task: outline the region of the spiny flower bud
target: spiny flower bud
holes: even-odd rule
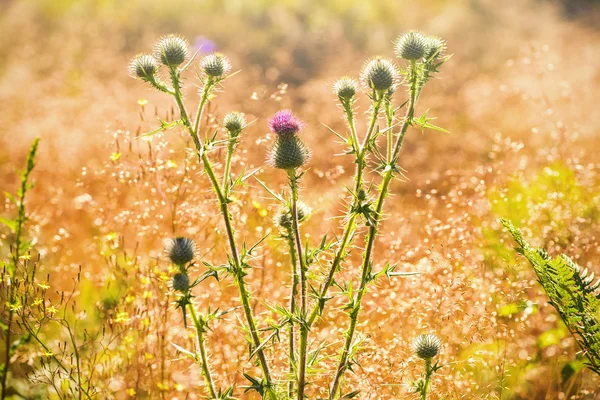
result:
[[[411,31],[403,35],[398,38],[395,47],[395,51],[397,56],[404,59],[413,61],[424,57],[426,52],[427,44],[424,35],[418,32]]]
[[[286,206],[282,206],[278,211],[274,218],[274,223],[279,227],[288,230],[292,228],[293,221],[292,214],[292,210]],[[313,210],[304,203],[298,200],[297,204],[297,208],[298,222],[301,223],[309,218]]]
[[[173,67],[182,64],[188,58],[189,50],[188,42],[182,37],[174,35],[169,35],[161,38],[154,46],[154,55],[162,64]]]
[[[195,244],[193,240],[189,238],[181,237],[177,237],[179,238],[172,239],[167,247],[167,251],[170,259],[173,263],[180,266],[189,263],[194,257],[195,248]]]
[[[220,53],[213,53],[206,56],[201,60],[200,65],[202,69],[208,76],[213,77],[219,78],[228,73],[231,69],[231,64],[228,58],[224,55]]]
[[[440,57],[443,52],[446,46],[445,41],[438,37],[432,36],[428,36],[425,38],[426,48],[425,55],[425,59],[428,60],[435,56],[435,58]]]
[[[172,285],[173,289],[174,289],[181,292],[187,292],[190,286],[190,280],[188,274],[179,272],[181,273],[179,273],[175,274],[172,279]]]
[[[341,101],[347,101],[353,98],[357,91],[357,84],[355,80],[349,77],[343,77],[334,83],[333,90],[340,100]]]
[[[361,79],[365,87],[379,91],[385,91],[394,85],[397,78],[397,73],[396,66],[390,61],[384,58],[376,58],[366,62],[361,73]]]
[[[310,151],[302,141],[296,135],[278,136],[275,143],[275,144],[269,152],[268,163],[275,168],[286,170],[292,170],[300,167],[306,164],[310,158]]]
[[[291,111],[286,109],[278,111],[268,122],[271,132],[276,133],[279,137],[292,136],[298,133],[302,129],[303,125],[302,121],[294,115]]]
[[[230,112],[224,117],[223,124],[229,133],[231,137],[237,137],[246,124],[246,121],[243,114],[239,112]]]
[[[412,343],[412,347],[413,353],[423,360],[429,360],[438,354],[440,350],[441,344],[441,340],[434,334],[423,334],[418,336],[414,339]]]
[[[129,72],[131,76],[135,78],[139,78],[143,80],[149,80],[153,78],[159,67],[155,58],[148,54],[142,54],[134,57],[129,65]]]

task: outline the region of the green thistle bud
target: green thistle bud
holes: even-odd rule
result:
[[[206,56],[201,60],[200,65],[205,74],[209,76],[218,78],[222,76],[227,74],[231,69],[231,64],[229,60],[225,55],[218,53],[213,53]]]
[[[425,56],[424,56],[427,61],[435,57],[436,58],[442,55],[446,47],[445,41],[438,37],[430,36],[425,38],[426,47]]]
[[[361,79],[365,87],[379,91],[386,91],[393,86],[397,79],[398,73],[395,65],[390,61],[384,58],[376,58],[366,62],[361,73]]]
[[[174,35],[169,35],[161,38],[154,46],[154,55],[162,64],[173,67],[177,66],[185,62],[189,54],[189,46],[187,41],[182,37]]]
[[[182,237],[178,237],[170,241],[167,247],[168,256],[173,263],[179,266],[181,266],[191,262],[194,257],[195,248],[195,244],[193,240],[189,238]]]
[[[155,58],[148,54],[142,54],[134,57],[130,63],[128,69],[129,73],[132,77],[141,79],[146,81],[153,79],[155,74],[159,67]]]
[[[294,135],[288,135],[286,136],[278,136],[274,145],[269,153],[268,159],[268,163],[275,168],[286,170],[293,170],[306,164],[310,158],[310,151],[302,141],[301,139]]]
[[[413,353],[423,360],[429,360],[438,354],[440,350],[441,346],[441,340],[434,334],[423,334],[418,336],[414,339],[412,343],[412,347]]]
[[[427,43],[425,37],[421,33],[412,31],[399,37],[396,42],[395,49],[396,55],[401,58],[411,61],[417,60],[423,58],[425,55],[427,47]]]
[[[283,229],[288,230],[292,228],[293,221],[291,209],[286,206],[282,206],[278,211],[274,218],[275,225]],[[301,223],[309,219],[313,210],[304,203],[298,200],[297,205],[298,222]]]
[[[243,114],[238,112],[230,112],[224,117],[223,124],[229,133],[232,138],[237,137],[245,126],[246,125],[246,121]]]
[[[172,279],[172,287],[176,290],[185,293],[189,289],[190,285],[190,280],[188,274],[179,272],[181,273],[179,273],[175,274]]]
[[[358,89],[357,84],[355,80],[349,77],[343,77],[334,83],[333,90],[340,100],[341,101],[347,101],[352,99],[355,95]]]

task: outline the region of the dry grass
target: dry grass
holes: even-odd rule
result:
[[[128,59],[163,33],[178,31],[191,38],[200,34],[215,40],[241,70],[212,105],[206,127],[236,108],[257,121],[243,139],[234,171],[262,166],[269,140],[264,119],[280,107],[290,107],[308,123],[304,137],[314,154],[302,191],[305,201],[317,211],[303,230],[315,246],[323,233],[338,234],[344,187],[350,183],[353,167],[334,138],[320,123],[342,130],[344,126],[329,86],[339,75],[356,75],[364,58],[379,53],[391,56],[391,40],[404,29],[416,27],[447,38],[453,57],[438,80],[425,90],[422,102],[450,133],[410,131],[401,159],[408,180],[394,184],[374,259],[376,269],[388,261],[399,263],[399,269],[423,272],[420,276],[377,281],[366,296],[359,333],[364,340],[358,366],[343,384],[362,387],[361,399],[405,398],[408,382],[418,374],[420,365],[410,354],[409,341],[419,333],[434,331],[445,341],[441,360],[446,365],[435,378],[433,398],[513,398],[517,399],[598,398],[600,380],[584,369],[565,382],[560,371],[578,352],[535,282],[534,272],[511,252],[512,245],[496,220],[500,217],[512,218],[532,240],[554,252],[567,252],[581,264],[599,272],[600,178],[596,153],[600,120],[595,101],[600,87],[599,32],[583,19],[567,21],[555,7],[530,3],[500,7],[494,2],[444,4],[433,0],[420,7],[381,4],[358,10],[331,1],[311,9],[305,2],[237,9],[234,1],[196,6],[178,0],[192,11],[184,13],[154,2],[130,2],[122,8],[112,3],[21,2],[1,4],[0,68],[0,175],[6,189],[15,187],[14,169],[21,164],[31,138],[42,136],[41,159],[35,174],[37,185],[28,205],[32,217],[30,227],[55,290],[68,290],[80,264],[84,274],[78,304],[89,316],[82,324],[92,330],[103,324],[120,338],[107,349],[96,379],[106,398],[199,398],[203,384],[195,364],[177,354],[169,342],[192,347],[168,288],[169,266],[162,252],[162,240],[175,234],[192,236],[200,246],[198,252],[214,263],[224,262],[226,244],[209,184],[194,156],[185,152],[186,135],[173,130],[149,143],[134,137],[155,127],[155,114],[168,119],[174,112],[169,100],[144,88],[125,74]],[[261,301],[286,303],[289,277],[284,243],[271,236],[264,245],[248,279],[261,317],[270,317]],[[252,369],[234,310],[208,336],[211,360],[220,385],[245,384],[242,372]],[[251,182],[233,206],[239,238],[251,243],[273,229],[274,203],[260,186]],[[324,394],[347,321],[339,307],[331,307],[314,332],[315,343],[330,342],[320,371],[309,388],[310,399]],[[231,283],[208,280],[195,289],[197,303],[227,309],[239,305]],[[361,251],[355,248],[341,274],[357,282]],[[261,179],[283,187],[283,177],[266,167],[260,174]],[[2,232],[1,254],[8,253],[8,232]],[[137,104],[139,97],[149,100],[144,109]],[[7,200],[3,214],[13,212]],[[285,359],[276,364],[283,372]]]

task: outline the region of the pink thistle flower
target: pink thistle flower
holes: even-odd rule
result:
[[[302,128],[304,124],[301,120],[297,117],[289,110],[281,110],[274,114],[274,115],[268,122],[270,131],[275,133],[281,137],[287,137],[292,136],[299,132]]]

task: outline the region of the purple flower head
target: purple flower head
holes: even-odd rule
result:
[[[197,50],[205,54],[216,52],[218,48],[217,44],[213,41],[203,36],[196,36],[193,47]]]
[[[299,118],[294,115],[291,111],[286,109],[287,110],[281,110],[274,114],[274,115],[269,121],[269,127],[272,132],[280,136],[292,136],[299,132],[302,128],[304,124]]]

